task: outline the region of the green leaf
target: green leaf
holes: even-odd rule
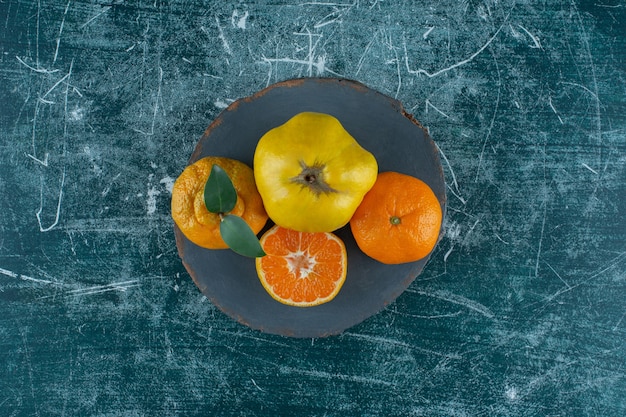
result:
[[[258,239],[248,224],[240,217],[233,215],[224,215],[220,224],[220,229],[221,237],[230,248],[235,252],[241,255],[249,257],[261,257],[266,255]]]
[[[227,173],[218,165],[214,164],[204,189],[204,200],[207,210],[213,213],[228,213],[234,208],[237,201],[237,193]]]

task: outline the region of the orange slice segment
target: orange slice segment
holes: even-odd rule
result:
[[[263,287],[274,299],[284,304],[301,307],[307,307],[316,306],[331,301],[339,292],[345,280],[347,272],[347,254],[344,243],[336,235],[326,232],[315,233],[299,232],[278,226],[274,226],[264,234],[260,240],[262,246],[267,255],[256,259],[256,270]]]

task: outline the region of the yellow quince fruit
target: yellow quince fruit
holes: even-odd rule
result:
[[[324,113],[304,112],[296,115],[282,125],[268,131],[259,141],[255,150],[253,166],[256,184],[269,217],[280,226],[302,232],[330,232],[347,224],[366,194],[375,183],[378,171],[377,161],[372,154],[360,146],[335,117]]]

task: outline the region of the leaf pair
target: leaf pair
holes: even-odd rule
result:
[[[235,252],[241,255],[251,257],[259,257],[266,256],[257,237],[250,227],[241,217],[234,215],[228,213],[234,209],[237,201],[237,193],[229,176],[219,165],[214,164],[204,189],[204,202],[208,211],[220,215],[220,234],[225,243]]]

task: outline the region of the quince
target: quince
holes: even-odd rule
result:
[[[259,141],[255,150],[253,167],[256,184],[269,217],[280,226],[302,232],[330,232],[347,224],[366,194],[375,183],[378,171],[377,161],[372,154],[360,146],[335,117],[324,113],[304,112],[296,115],[285,123],[268,131]]]

